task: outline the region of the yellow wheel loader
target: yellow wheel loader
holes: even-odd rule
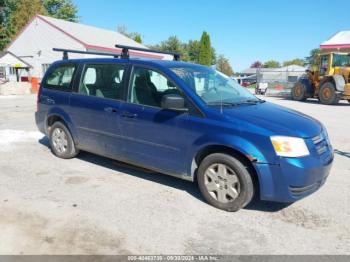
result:
[[[321,103],[329,105],[338,103],[342,99],[346,99],[350,104],[350,53],[332,52],[328,52],[319,54],[317,65],[311,70],[307,70],[307,74],[300,78],[293,88],[291,93],[293,100],[304,101],[309,98],[318,98]]]

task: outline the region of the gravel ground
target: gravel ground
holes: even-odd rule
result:
[[[333,168],[326,184],[317,192],[305,199],[287,207],[279,204],[257,201],[239,212],[229,213],[213,208],[204,202],[195,184],[170,177],[127,166],[109,159],[85,153],[72,160],[62,160],[53,156],[50,152],[47,139],[37,131],[33,118],[36,97],[32,95],[13,97],[0,97],[0,229],[0,254],[224,254],[350,254],[350,138],[350,104],[344,103],[337,106],[325,106],[313,101],[303,103],[276,98],[265,98],[275,103],[290,107],[310,115],[322,121],[328,129],[336,153]]]

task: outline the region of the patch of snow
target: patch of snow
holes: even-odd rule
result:
[[[43,134],[37,131],[27,131],[19,130],[3,129],[5,130],[0,130],[0,149],[7,151],[11,145],[12,146],[14,143],[25,142],[37,141],[40,139],[44,136]]]
[[[18,97],[19,96],[13,95],[0,95],[0,99],[9,99]]]

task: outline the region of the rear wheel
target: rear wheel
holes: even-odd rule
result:
[[[228,211],[237,211],[247,205],[252,200],[254,192],[254,188],[251,176],[246,167],[237,159],[229,155],[220,153],[216,153],[208,156],[202,161],[199,167],[197,175],[198,185],[203,196],[208,203],[220,209]]]
[[[292,99],[298,101],[305,101],[307,98],[306,92],[306,88],[305,85],[299,82],[298,82],[293,86],[292,91]]]
[[[322,104],[330,105],[335,104],[337,104],[339,101],[339,97],[336,92],[336,90],[334,84],[330,82],[327,82],[323,84],[322,85],[319,92],[319,99]]]
[[[61,158],[67,159],[75,157],[78,153],[79,152],[76,148],[72,137],[68,129],[63,123],[58,121],[59,122],[56,122],[51,126],[49,135],[50,139],[50,145],[52,153],[58,157]]]

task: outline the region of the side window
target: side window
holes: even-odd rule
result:
[[[61,65],[63,66],[59,66],[53,70],[47,78],[45,83],[47,88],[51,88],[66,91],[71,91],[71,83],[75,69],[75,65]]]
[[[180,91],[176,87],[173,83],[166,78],[166,77],[159,73],[150,69],[142,68],[138,67],[134,67],[134,68],[130,83],[130,89],[128,101],[132,103],[140,104],[144,105],[157,107],[161,107],[161,101],[163,96],[167,94],[177,94],[181,95]]]
[[[123,98],[123,78],[125,69],[123,65],[113,64],[95,64],[91,65],[86,65],[83,73],[78,92],[85,95],[94,96],[104,98],[115,99],[119,100]]]

